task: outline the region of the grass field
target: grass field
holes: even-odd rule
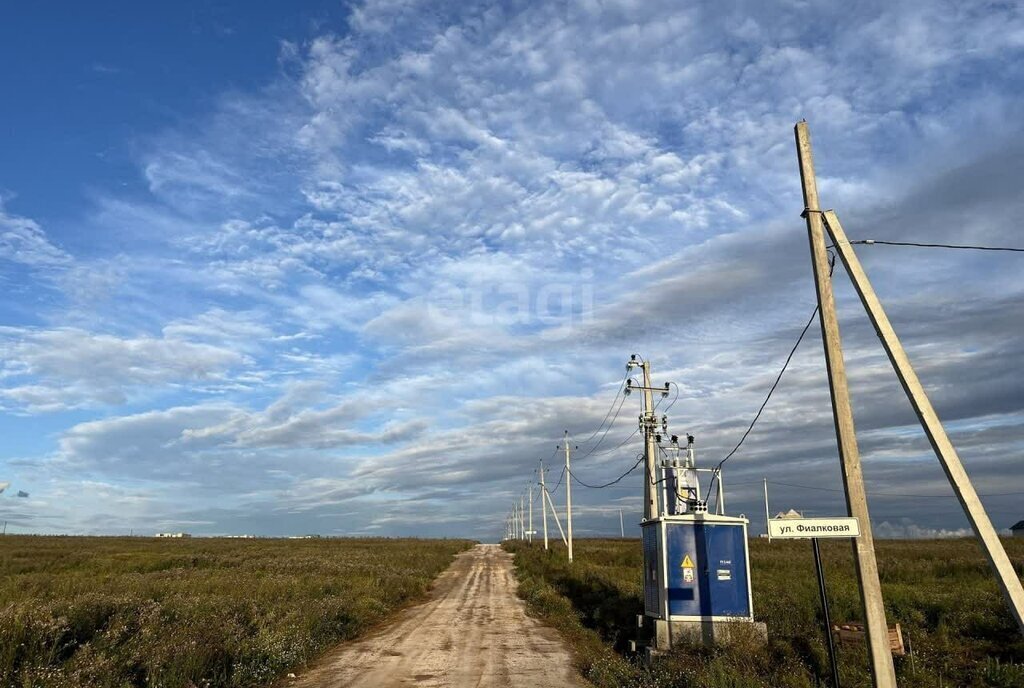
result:
[[[576,540],[574,565],[567,565],[564,548],[546,553],[540,544],[509,543],[505,546],[515,553],[521,593],[532,611],[558,628],[574,647],[581,672],[601,688],[628,686],[724,688],[766,687],[775,688],[830,685],[827,651],[821,623],[819,599],[810,542],[751,542],[753,601],[756,619],[767,622],[770,641],[766,648],[752,645],[723,649],[681,648],[657,661],[649,672],[627,653],[628,641],[639,637],[634,615],[642,613],[642,556],[639,540]],[[878,558],[889,623],[899,622],[914,656],[895,658],[900,686],[951,686],[1024,687],[1024,644],[982,554],[974,540],[877,541]],[[860,621],[860,604],[848,542],[821,542],[833,621]],[[844,647],[839,650],[843,688],[871,686],[864,648]],[[1024,573],[1024,541],[1005,541],[1019,574]]]
[[[437,574],[447,567],[455,554],[471,545],[466,541],[368,539],[268,540],[108,538],[0,536],[0,685],[4,688],[74,688],[266,686],[284,673],[303,664],[335,642],[355,636],[396,609],[423,595]]]

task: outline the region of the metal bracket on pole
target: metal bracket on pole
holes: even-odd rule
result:
[[[981,502],[920,381],[835,213],[830,210],[824,212],[824,223],[839,256],[878,335],[901,384],[960,503],[984,549],[1020,630],[1024,634],[1024,590],[1012,564]]]

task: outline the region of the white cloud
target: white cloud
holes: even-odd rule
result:
[[[7,384],[0,395],[16,408],[23,407],[31,411],[49,411],[100,404],[119,405],[134,397],[144,397],[163,386],[185,383],[200,387],[226,381],[230,370],[243,367],[249,362],[245,354],[212,345],[171,338],[139,337],[127,338],[89,332],[75,328],[44,329],[2,327],[0,331],[0,346],[4,359],[1,375]]]
[[[46,269],[52,270],[70,267],[72,263],[71,255],[52,243],[38,223],[28,218],[10,214],[5,209],[0,197],[0,258],[41,270]]]

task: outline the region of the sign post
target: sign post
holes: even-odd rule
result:
[[[823,569],[818,542],[818,538],[812,538],[812,542],[821,601],[822,605],[828,650],[832,673],[834,688],[840,688],[840,681],[834,641],[832,635],[830,614]]]
[[[835,518],[790,518],[770,519],[768,523],[769,537],[781,539],[811,539],[813,549],[824,623],[834,688],[841,688],[836,654],[832,630],[824,573],[820,555],[818,538],[839,538],[860,537],[859,521],[852,517],[837,517]]]

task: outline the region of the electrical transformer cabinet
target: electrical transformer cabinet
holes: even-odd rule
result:
[[[648,616],[673,621],[753,620],[747,540],[747,518],[702,513],[658,517],[642,524],[645,576],[645,611]]]

